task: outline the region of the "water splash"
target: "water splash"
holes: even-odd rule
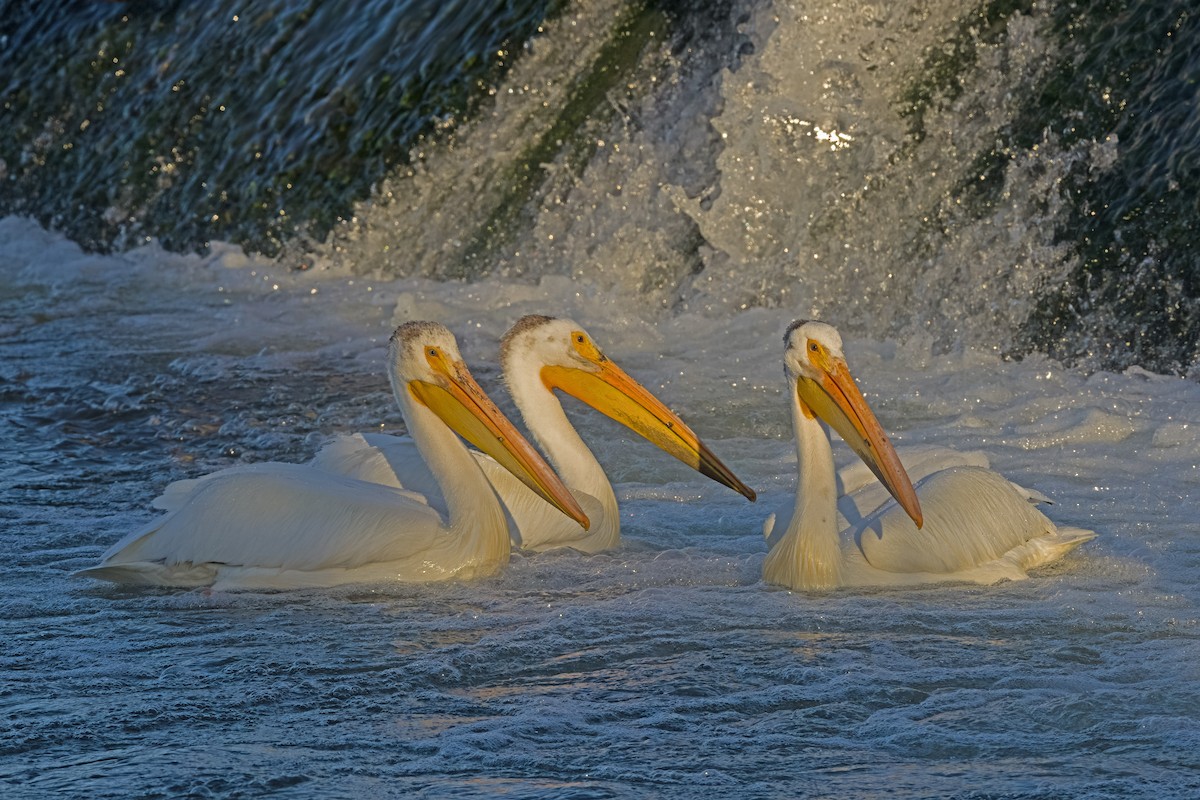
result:
[[[571,279],[581,295],[609,297],[654,319],[693,309],[722,320],[756,306],[827,317],[860,336],[922,338],[943,349],[980,345],[1017,358],[1037,349],[1089,369],[1133,364],[1180,373],[1194,370],[1200,345],[1200,259],[1195,228],[1198,55],[1184,46],[1200,23],[1183,2],[1132,10],[1112,1],[1097,9],[990,0],[967,7],[945,0],[898,3],[631,2],[514,5],[502,19],[473,20],[462,1],[420,30],[395,8],[382,17],[251,4],[188,12],[168,4],[81,10],[52,25],[37,11],[21,10],[7,55],[15,65],[3,99],[17,123],[0,137],[5,210],[31,213],[93,245],[159,234],[170,247],[202,246],[220,235],[275,252],[284,266],[347,265],[359,271],[473,280],[489,274],[529,281]],[[33,53],[62,51],[76,42],[64,83]],[[232,55],[211,45],[236,28]],[[199,24],[188,45],[174,40],[193,22]],[[265,78],[245,82],[249,64]]]
[[[178,250],[204,247],[213,239],[235,240],[257,250],[275,253],[284,241],[300,236],[323,238],[335,219],[389,170],[405,161],[408,149],[420,134],[448,124],[472,105],[511,62],[513,46],[529,36],[554,5],[554,0],[523,0],[497,5],[462,0],[344,5],[301,2],[223,2],[194,4],[154,0],[142,3],[91,3],[65,10],[50,4],[6,3],[4,9],[9,31],[0,50],[0,98],[10,122],[0,140],[0,173],[8,186],[0,210],[29,214],[67,231],[89,246],[131,246],[152,235]]]

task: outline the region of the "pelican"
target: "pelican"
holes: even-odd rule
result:
[[[492,459],[477,453],[479,463],[507,507],[513,523],[513,538],[520,548],[539,551],[565,546],[592,554],[618,546],[620,538],[620,523],[616,498],[604,470],[569,421],[554,391],[565,392],[621,423],[701,473],[754,500],[756,494],[734,475],[678,416],[604,354],[583,327],[571,320],[530,314],[517,321],[501,340],[500,359],[507,387],[528,428],[592,522],[589,530],[551,509]],[[394,486],[408,486],[420,477],[410,475],[411,454],[397,437],[376,434],[343,438],[320,452],[313,463],[332,471]]]
[[[269,463],[233,468],[171,486],[156,504],[169,513],[121,540],[104,555],[100,564],[81,573],[118,582],[184,586],[257,587],[325,586],[360,580],[431,581],[489,575],[507,563],[511,544],[504,510],[476,461],[456,433],[493,457],[540,497],[585,529],[589,523],[581,507],[537,452],[508,421],[470,375],[451,332],[437,323],[409,322],[397,328],[389,343],[389,375],[393,391],[429,479],[425,494],[337,475],[305,465]]]
[[[1021,488],[991,470],[968,465],[932,472],[914,488],[893,447],[850,374],[837,330],[825,323],[798,320],[785,333],[785,361],[798,453],[799,482],[790,519],[769,518],[763,529],[771,546],[763,567],[765,581],[795,589],[818,590],[841,586],[906,585],[954,581],[985,583],[1026,577],[1026,570],[1052,562],[1096,534],[1088,529],[1058,528],[1033,505],[1045,497]],[[837,431],[895,498],[839,533],[836,477],[828,432],[822,421]]]

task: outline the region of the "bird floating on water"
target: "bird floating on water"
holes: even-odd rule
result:
[[[753,500],[756,494],[732,473],[685,423],[650,392],[603,354],[590,335],[575,321],[531,314],[517,321],[501,340],[500,359],[506,384],[528,428],[592,522],[587,529],[547,505],[491,458],[477,453],[480,465],[507,507],[513,521],[513,539],[521,548],[538,551],[564,546],[591,554],[616,547],[620,538],[620,520],[614,491],[603,469],[567,417],[554,390],[565,392],[621,423],[696,470]],[[421,473],[412,469],[416,455],[405,439],[384,434],[357,434],[335,440],[318,454],[313,464],[336,473],[399,487],[420,487]]]
[[[455,338],[443,325],[427,322],[409,322],[397,328],[390,340],[388,368],[392,389],[427,477],[422,493],[351,478],[306,465],[266,463],[234,467],[197,479],[175,482],[155,503],[168,513],[118,542],[104,555],[100,564],[79,574],[118,582],[182,586],[275,587],[325,586],[349,582],[387,580],[418,582],[490,575],[504,566],[510,555],[510,538],[504,510],[477,461],[456,433],[489,455],[538,496],[585,530],[590,523],[577,502],[550,467],[475,382],[462,359]]]
[[[799,481],[793,510],[769,517],[763,528],[771,547],[762,569],[765,581],[804,591],[864,585],[908,585],[952,581],[986,583],[1026,577],[1026,570],[1052,562],[1096,535],[1090,530],[1055,526],[1034,504],[1047,498],[1018,486],[991,470],[975,467],[954,467],[929,474],[914,488],[893,447],[850,374],[837,330],[818,321],[797,321],[785,333],[785,364],[798,452]],[[867,465],[895,498],[839,533],[837,483],[828,432],[822,421],[837,432]]]

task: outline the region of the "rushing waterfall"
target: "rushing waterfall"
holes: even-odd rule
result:
[[[184,250],[227,239],[304,265],[337,261],[361,270],[446,277],[567,275],[657,309],[704,308],[718,316],[764,305],[823,315],[864,336],[925,335],[939,346],[988,345],[1010,355],[1040,351],[1090,368],[1131,364],[1184,373],[1196,362],[1200,323],[1195,197],[1200,179],[1200,54],[1188,44],[1200,31],[1185,2],[1148,6],[949,2],[589,2],[561,5],[531,1],[496,7],[463,2],[357,6],[267,2],[87,4],[63,14],[50,4],[8,4],[3,97],[8,123],[0,134],[1,210],[32,215],[91,246],[130,245],[149,235]]]

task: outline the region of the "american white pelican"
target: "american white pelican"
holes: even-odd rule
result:
[[[117,543],[97,566],[80,573],[119,582],[185,586],[254,587],[323,586],[360,580],[430,581],[491,574],[507,563],[511,544],[503,508],[476,461],[455,432],[491,456],[582,527],[589,523],[576,501],[547,464],[496,407],[467,371],[452,333],[437,323],[411,322],[397,328],[389,343],[389,374],[393,391],[429,478],[430,491],[422,494],[336,475],[305,465],[269,463],[230,468],[194,481],[178,482],[158,500],[167,514]]]
[[[785,360],[798,452],[799,482],[791,518],[769,519],[763,528],[771,547],[762,569],[766,581],[796,589],[825,589],[845,585],[893,585],[959,581],[985,583],[1026,577],[1027,570],[1053,561],[1096,535],[1090,530],[1057,527],[1032,504],[1046,499],[1019,487],[993,471],[976,467],[959,467],[937,471],[921,481],[915,491],[891,444],[848,371],[838,331],[821,321],[794,322],[785,333]],[[895,498],[839,533],[836,479],[828,432],[821,420],[835,429]]]
[[[604,470],[570,422],[553,390],[566,392],[625,425],[696,470],[753,500],[756,494],[734,475],[678,416],[601,352],[583,328],[571,320],[529,314],[516,322],[501,340],[500,359],[507,386],[529,430],[592,521],[589,530],[551,509],[491,459],[481,455],[478,460],[512,516],[514,541],[522,548],[538,551],[566,546],[589,554],[612,548],[620,542],[620,523],[616,498]],[[410,474],[411,452],[400,439],[378,433],[338,439],[317,455],[314,464],[338,473],[397,486],[409,486],[421,476]]]

